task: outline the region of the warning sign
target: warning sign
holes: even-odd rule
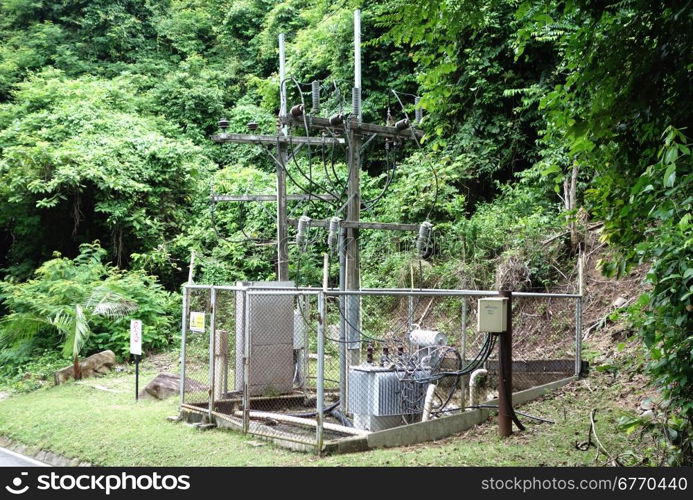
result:
[[[201,333],[205,331],[205,312],[190,312],[190,330],[194,332],[199,332]]]
[[[132,319],[130,325],[130,353],[134,355],[142,355],[142,321]]]

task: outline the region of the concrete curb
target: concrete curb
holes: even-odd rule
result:
[[[52,452],[47,450],[42,449],[36,446],[29,446],[0,435],[0,446],[8,450],[28,457],[48,466],[61,467],[89,467],[93,464],[75,458],[71,459]]]

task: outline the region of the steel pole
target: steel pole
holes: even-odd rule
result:
[[[250,302],[247,291],[242,291],[242,300],[243,306],[244,322],[243,329],[244,333],[243,378],[243,432],[248,434],[249,426],[250,396],[249,391],[250,363],[251,348],[250,337]]]
[[[361,10],[355,10],[354,13],[354,84],[355,100],[358,104],[357,116],[360,123],[362,119],[361,93],[362,85],[361,51]]]
[[[326,318],[325,309],[325,299],[323,293],[318,293],[318,329],[317,333],[318,337],[318,344],[317,348],[318,352],[317,369],[317,418],[316,441],[316,450],[318,455],[321,453],[323,444],[324,403],[324,357],[325,353],[324,338],[324,326]]]
[[[185,390],[186,368],[186,353],[187,331],[187,309],[189,290],[184,287],[182,297],[182,309],[181,332],[181,344],[180,367],[180,380],[179,387],[180,393],[179,412],[182,408],[182,406],[185,402]]]
[[[277,281],[287,281],[289,278],[288,255],[288,226],[286,180],[286,175],[285,166],[287,162],[288,155],[287,144],[279,142],[277,144],[277,157],[279,161],[276,166],[277,210]],[[280,98],[280,117],[286,116],[287,111],[287,98],[285,88],[286,71],[285,50],[285,38],[283,33],[279,35],[279,58]],[[286,125],[279,128],[278,132],[282,135],[286,136],[288,132],[288,128]]]
[[[216,309],[216,289],[212,287],[210,296],[211,308],[209,344],[209,388],[208,411],[208,423],[212,423],[212,413],[214,410],[216,372],[215,361],[216,331],[215,317]]]
[[[347,394],[348,386],[347,347],[346,322],[344,317],[346,313],[345,307],[346,297],[342,295],[338,297],[338,306],[340,311],[339,326],[339,335],[340,385],[340,409],[345,415],[348,411],[348,401]],[[345,250],[346,228],[339,228],[338,248],[339,256],[339,291],[345,290],[345,271],[346,259]]]

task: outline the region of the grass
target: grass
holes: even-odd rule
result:
[[[264,442],[258,447],[258,438],[220,430],[200,431],[184,424],[168,422],[165,417],[177,414],[177,398],[161,401],[134,401],[134,376],[130,373],[122,373],[76,383],[42,389],[26,394],[19,394],[0,401],[0,435],[71,458],[78,458],[96,465],[115,466],[378,466],[540,466],[567,466],[603,464],[603,456],[595,463],[596,450],[579,451],[574,443],[587,441],[590,410],[598,408],[596,429],[604,446],[614,455],[638,446],[615,428],[624,407],[623,393],[632,391],[632,386],[624,387],[609,374],[596,373],[587,381],[576,382],[539,401],[523,406],[522,411],[554,420],[556,424],[538,423],[521,417],[528,429],[504,440],[497,437],[494,420],[466,432],[437,442],[398,448],[319,458],[313,455],[291,452]],[[141,380],[147,382],[157,373],[151,368],[145,368]],[[104,386],[119,392],[106,392],[83,384]]]

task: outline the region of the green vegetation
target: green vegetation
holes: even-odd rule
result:
[[[422,260],[414,254],[412,240],[375,230],[361,236],[364,285],[407,286],[414,268],[417,286],[493,288],[498,264],[513,259],[529,269],[528,288],[545,289],[561,280],[560,269],[571,268],[588,224],[600,223],[609,252],[600,267],[609,276],[623,276],[636,265],[649,263],[648,291],[624,318],[642,338],[651,381],[667,399],[667,418],[658,431],[671,446],[672,463],[691,463],[691,434],[693,427],[693,290],[691,213],[693,176],[690,131],[692,16],[690,4],[682,0],[601,2],[588,1],[402,0],[278,0],[155,0],[144,2],[133,0],[0,0],[0,280],[0,375],[16,385],[28,362],[65,344],[63,332],[76,331],[78,311],[105,282],[138,306],[150,352],[172,344],[178,320],[174,294],[184,280],[191,249],[198,255],[197,281],[211,283],[275,278],[274,209],[266,204],[224,204],[210,209],[209,192],[270,194],[274,189],[274,164],[259,146],[215,145],[208,139],[220,117],[228,117],[231,131],[242,132],[252,119],[265,134],[274,130],[278,103],[276,35],[286,32],[290,103],[307,98],[299,82],[322,81],[323,114],[350,110],[352,9],[363,8],[364,64],[364,119],[381,123],[413,111],[412,94],[421,94],[426,135],[419,148],[412,144],[389,148],[375,140],[364,154],[364,219],[419,223],[428,218],[435,226],[435,244]],[[316,151],[328,168],[310,170],[305,150],[288,167],[291,192],[337,190],[346,170],[340,149]],[[84,355],[107,347],[125,356],[127,317],[109,318],[81,309],[93,335],[81,329]],[[319,284],[325,240],[317,237],[306,251],[291,247],[291,277],[301,284]],[[290,204],[290,216],[332,217],[339,207],[314,201]]]
[[[82,245],[80,254],[73,260],[58,256],[44,263],[36,272],[34,278],[24,282],[15,283],[8,281],[0,283],[0,289],[9,313],[0,320],[0,341],[4,347],[0,354],[2,361],[1,373],[9,375],[21,370],[22,365],[30,361],[39,349],[54,348],[59,345],[67,358],[76,360],[83,348],[89,351],[112,349],[122,356],[129,352],[129,318],[135,315],[144,321],[145,348],[154,349],[168,345],[171,339],[170,334],[175,330],[171,322],[175,314],[176,299],[158,284],[156,278],[139,271],[124,271],[102,262],[106,251],[97,245]]]
[[[598,465],[609,461],[603,453],[595,461],[595,448],[584,451],[576,449],[575,443],[587,441],[591,408],[598,408],[597,429],[599,438],[610,454],[640,453],[641,441],[634,436],[611,432],[623,413],[617,402],[628,388],[619,383],[613,384],[611,375],[601,375],[589,381],[590,389],[583,383],[568,387],[542,401],[535,402],[520,409],[531,414],[556,421],[555,425],[533,422],[523,417],[528,429],[504,441],[497,437],[497,425],[493,419],[476,430],[436,442],[416,446],[318,458],[314,455],[292,452],[238,433],[218,430],[200,431],[181,423],[166,422],[164,418],[177,412],[177,398],[164,402],[147,400],[134,404],[132,391],[134,374],[112,375],[93,383],[119,393],[103,391],[83,384],[69,384],[12,397],[0,402],[0,434],[28,445],[100,465],[177,466],[235,466],[258,465],[287,466],[429,466],[525,466],[529,463],[551,466]],[[156,372],[144,363],[143,378],[153,377]],[[631,464],[631,455],[624,455],[623,460]],[[259,448],[248,442],[263,443]]]

